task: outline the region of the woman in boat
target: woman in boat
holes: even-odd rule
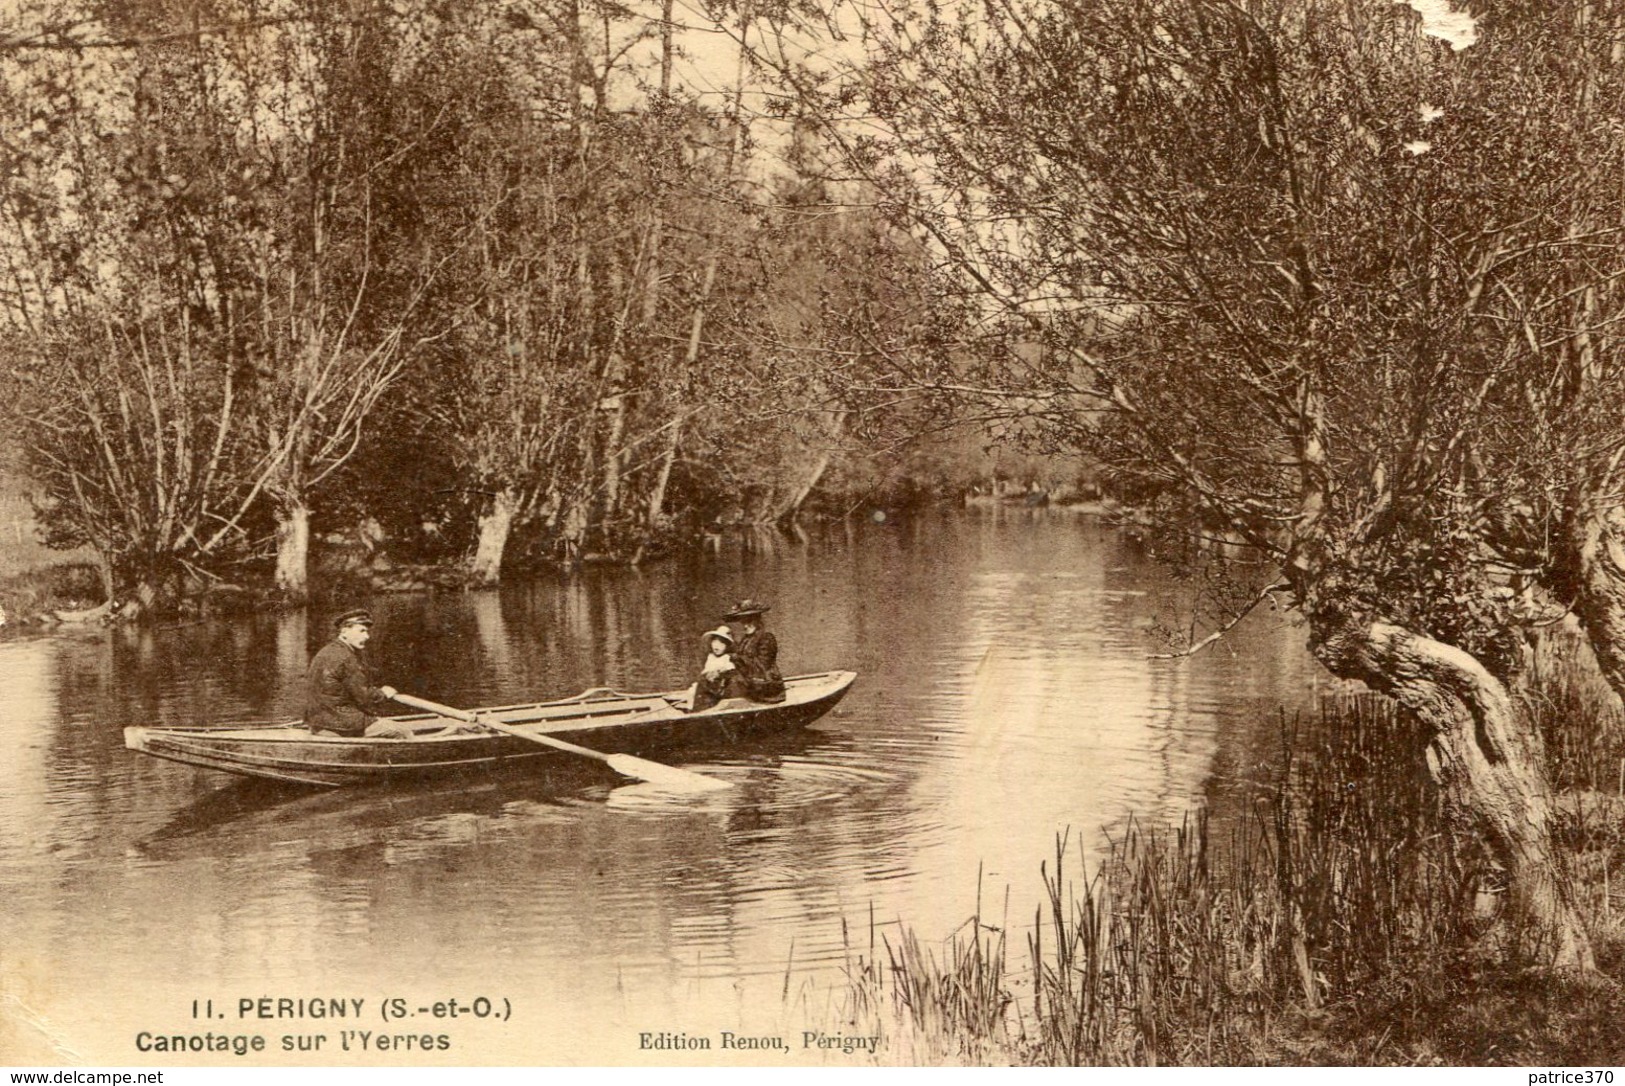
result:
[[[703,638],[708,650],[701,674],[694,685],[690,708],[695,711],[709,708],[717,704],[728,695],[729,680],[737,668],[730,654],[734,644],[731,629],[724,625],[704,633]]]
[[[785,685],[777,664],[777,644],[775,636],[765,629],[765,614],[771,606],[747,598],[738,602],[724,617],[729,622],[739,621],[743,626],[743,634],[735,644],[733,654],[735,670],[729,681],[728,695],[745,697],[756,702],[773,703],[785,700]]]

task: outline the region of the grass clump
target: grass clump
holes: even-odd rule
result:
[[[1478,844],[1450,832],[1420,754],[1427,737],[1384,699],[1361,697],[1328,703],[1314,729],[1283,728],[1283,770],[1240,816],[1219,822],[1200,811],[1175,828],[1149,828],[1129,821],[1091,871],[1064,836],[1041,873],[1046,893],[1026,938],[1025,970],[1006,960],[1005,933],[984,927],[979,916],[935,953],[909,932],[858,958],[849,972],[849,1006],[877,1023],[889,1012],[908,1037],[892,1054],[913,1062],[990,1062],[1049,1065],[1402,1064],[1609,1064],[1625,1051],[1625,996],[1603,976],[1569,977],[1527,968],[1503,910],[1505,883]],[[1625,802],[1598,771],[1620,752],[1619,728],[1599,719],[1585,743],[1548,744],[1553,778],[1566,783],[1564,845],[1593,922],[1593,941],[1605,974],[1625,968],[1625,939],[1612,911]],[[1574,712],[1573,676],[1550,662],[1543,687],[1549,714]]]

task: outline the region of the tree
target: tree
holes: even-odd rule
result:
[[[140,93],[147,70],[129,57],[93,61],[57,55],[46,58],[12,58],[1,106],[20,134],[0,199],[6,224],[7,319],[23,379],[17,410],[35,474],[53,502],[47,522],[63,542],[92,544],[100,555],[110,599],[125,593],[138,610],[172,600],[182,578],[229,541],[246,508],[238,482],[241,391],[218,327],[206,314],[213,297],[206,256],[221,239],[184,210],[216,174],[197,175],[175,163],[195,148],[194,130],[171,131],[172,142],[148,140],[163,100]]]
[[[948,422],[935,399],[891,386],[967,350],[968,316],[962,307],[931,298],[932,276],[928,253],[862,198],[873,190],[830,182],[805,146],[813,137],[808,132],[791,158],[796,173],[778,178],[760,228],[750,240],[756,280],[718,321],[719,335],[739,342],[741,361],[727,377],[736,389],[727,400],[750,407],[735,410],[703,437],[715,470],[727,478],[720,490],[739,503],[741,520],[794,530],[804,506],[825,481],[868,455],[895,463],[896,451]],[[887,472],[882,468],[868,486],[882,484]]]
[[[434,304],[455,327],[424,371],[417,401],[468,483],[479,524],[468,575],[480,585],[498,581],[514,531],[522,530],[569,563],[591,550],[634,553],[663,501],[671,454],[702,379],[693,337],[737,218],[727,215],[733,157],[726,123],[666,92],[649,101],[623,94],[617,83],[638,70],[626,51],[651,31],[620,8],[565,4],[531,8],[523,19],[471,16],[435,53],[437,96],[422,107],[448,117],[458,134],[419,179],[430,230],[447,241],[466,239]],[[624,39],[613,49],[593,43]]]
[[[87,59],[55,54],[13,60],[9,108],[26,118],[50,100],[51,120],[24,126],[30,170],[14,175],[4,193],[13,321],[36,361],[33,408],[59,425],[34,429],[36,459],[63,531],[94,543],[107,557],[114,587],[150,606],[174,602],[181,568],[202,577],[228,550],[239,558],[259,550],[249,531],[252,514],[269,502],[276,525],[276,585],[289,600],[305,596],[310,501],[358,447],[366,420],[405,365],[408,321],[440,258],[399,244],[386,254],[390,215],[407,211],[378,197],[407,150],[433,132],[399,133],[376,122],[387,110],[400,27],[376,10],[329,19],[325,5],[282,4],[275,19],[253,6],[220,5],[221,33],[161,33],[176,17],[156,4],[116,13],[130,23],[131,43]],[[176,471],[167,457],[200,458],[194,470]],[[162,508],[162,515],[142,515],[135,492]]]
[[[311,505],[331,477],[355,454],[373,411],[404,371],[412,349],[436,334],[420,320],[420,301],[447,258],[414,244],[411,169],[424,146],[445,135],[429,118],[407,129],[392,122],[393,101],[414,73],[405,20],[369,6],[357,12],[332,12],[325,3],[293,8],[301,17],[297,25],[237,42],[203,39],[190,49],[194,92],[176,103],[191,119],[208,118],[215,134],[202,165],[248,183],[235,192],[221,185],[196,214],[215,217],[238,245],[213,255],[212,309],[235,363],[244,375],[252,459],[244,474],[250,499],[269,498],[275,522],[275,587],[285,600],[302,601],[307,593]]]
[[[1609,4],[1499,4],[1480,21],[1478,45],[1459,50],[1421,34],[1410,10],[1383,3],[1230,3],[1219,0],[1069,1],[950,9],[842,11],[822,23],[859,29],[869,62],[835,79],[787,27],[774,60],[791,90],[943,256],[954,280],[1016,344],[998,364],[916,376],[915,386],[1010,417],[1055,447],[1088,449],[1141,491],[1164,522],[1245,542],[1276,563],[1251,595],[1291,601],[1307,617],[1311,650],[1336,675],[1361,680],[1399,700],[1430,729],[1429,764],[1462,824],[1479,830],[1514,878],[1513,899],[1547,962],[1590,968],[1591,946],[1550,841],[1551,807],[1538,736],[1513,691],[1522,671],[1523,631],[1572,599],[1606,662],[1618,600],[1597,531],[1618,504],[1620,396],[1611,329],[1618,319],[1620,154],[1618,57],[1603,41],[1620,16]],[[1576,523],[1580,546],[1548,542]]]

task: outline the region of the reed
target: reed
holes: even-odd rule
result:
[[[1219,822],[1202,810],[1171,829],[1125,823],[1093,866],[1064,834],[1040,872],[1045,892],[1026,938],[1026,971],[1005,962],[1005,930],[985,928],[979,915],[938,948],[907,931],[879,937],[885,964],[873,947],[848,973],[849,1003],[879,1017],[888,1005],[908,1033],[910,1061],[961,1060],[1051,1065],[1196,1065],[1273,1063],[1548,1062],[1623,1050],[1619,989],[1560,978],[1533,981],[1516,960],[1517,939],[1506,933],[1495,870],[1476,844],[1450,832],[1419,754],[1426,738],[1386,700],[1361,696],[1328,703],[1312,726],[1283,721],[1280,776],[1240,814]],[[1567,774],[1595,774],[1605,763],[1606,745],[1557,749]],[[1494,1048],[1509,1021],[1524,1023],[1513,1045]],[[1603,830],[1571,833],[1576,847],[1596,844]],[[1605,959],[1619,941],[1599,924]],[[1606,839],[1610,864],[1620,842]],[[1596,880],[1581,872],[1588,893]]]
[[[1625,716],[1597,667],[1585,638],[1571,626],[1556,626],[1534,646],[1529,681],[1521,692],[1534,715],[1543,737],[1549,771],[1557,791],[1559,832],[1582,898],[1590,907],[1595,933],[1601,934],[1602,954],[1619,957],[1625,946],[1625,889],[1620,886],[1625,870]],[[1625,968],[1614,968],[1616,975],[1625,973]]]
[[[1559,625],[1540,639],[1533,650],[1528,680],[1519,691],[1533,713],[1544,739],[1549,770],[1557,788],[1620,792],[1625,789],[1625,716],[1595,663],[1585,638],[1569,627]]]
[[[888,1035],[890,1055],[911,1063],[968,1062],[1004,1063],[1004,1030],[1013,996],[1004,988],[1009,978],[1005,929],[985,923],[979,892],[975,910],[939,951],[905,928],[895,939],[880,933],[871,907],[866,949],[854,949],[844,920],[846,993],[838,1012],[843,1027]]]

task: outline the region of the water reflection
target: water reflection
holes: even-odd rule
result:
[[[297,714],[305,660],[331,633],[324,616],[280,615],[0,645],[0,731],[11,753],[0,773],[0,819],[18,831],[0,842],[0,888],[11,901],[0,946],[0,978],[51,977],[32,997],[75,1025],[80,1050],[106,1063],[137,1062],[128,1039],[159,1008],[168,1027],[192,998],[215,991],[296,994],[312,987],[363,994],[499,986],[531,1015],[525,1031],[471,1035],[442,1061],[637,1061],[636,1031],[784,1024],[786,990],[813,1004],[871,923],[905,918],[928,938],[948,935],[974,907],[979,870],[996,901],[1009,883],[1011,917],[1028,918],[1039,891],[1037,868],[1067,826],[1091,842],[1127,817],[1176,818],[1222,774],[1242,769],[1273,729],[1277,704],[1301,704],[1315,679],[1291,629],[1249,620],[1213,653],[1186,662],[1148,660],[1144,630],[1154,597],[1170,588],[1117,534],[1085,520],[1041,516],[1016,519],[946,517],[833,529],[804,546],[742,548],[637,571],[597,570],[494,592],[375,598],[375,650],[388,682],[444,703],[479,706],[603,686],[649,690],[686,685],[700,659],[699,634],[737,597],[769,597],[788,672],[850,667],[862,677],[841,708],[812,729],[742,745],[687,749],[682,763],[738,785],[728,792],[682,798],[621,780],[593,764],[469,777],[420,787],[310,793],[248,782],[130,755],[118,732],[127,723],[284,719]]]

